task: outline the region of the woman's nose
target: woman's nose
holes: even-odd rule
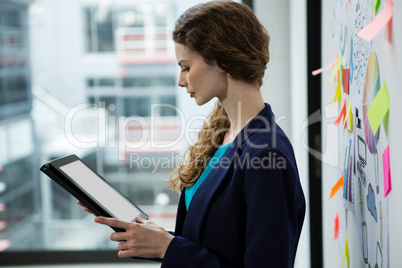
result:
[[[186,87],[187,85],[186,81],[183,76],[184,75],[180,75],[178,82],[178,86],[181,87]]]

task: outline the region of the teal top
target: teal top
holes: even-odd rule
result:
[[[189,206],[194,195],[202,183],[209,174],[210,172],[219,161],[226,151],[230,146],[231,143],[226,143],[228,144],[222,145],[220,146],[208,163],[208,164],[203,172],[200,176],[196,183],[192,186],[188,188],[185,189],[185,204],[188,212]]]

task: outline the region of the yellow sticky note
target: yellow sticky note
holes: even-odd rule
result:
[[[347,111],[345,117],[345,119],[343,125],[343,129],[345,128],[347,120],[348,121],[350,121],[351,107],[352,109],[351,104],[351,100],[348,101],[348,106]]]
[[[351,132],[353,132],[353,128],[354,124],[353,121],[354,117],[352,112],[351,109],[349,113],[348,124],[348,130]],[[352,106],[350,103],[350,107]]]
[[[349,267],[350,260],[349,255],[348,238],[347,235],[346,238],[345,247],[344,254],[342,264],[342,268],[343,266],[344,261],[345,263],[345,258],[346,260],[347,267]]]
[[[337,60],[336,64],[335,64],[330,77],[329,80],[329,82],[332,82],[334,79],[338,71],[339,70],[342,63],[342,55],[339,60],[338,58],[338,54],[337,56],[336,54]]]
[[[337,100],[338,102],[338,106],[341,100],[341,87],[340,80],[338,80],[338,83],[335,96],[334,99],[334,104]]]
[[[374,99],[371,104],[367,114],[372,131],[374,135],[377,133],[378,128],[379,128],[381,123],[386,116],[388,116],[388,113],[390,105],[390,98],[387,87],[385,82],[384,80],[383,84],[377,93]]]

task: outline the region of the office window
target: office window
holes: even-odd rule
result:
[[[31,98],[30,83],[31,79],[27,64],[29,61],[29,50],[26,45],[27,27],[27,22],[26,20],[27,12],[26,8],[22,5],[7,1],[2,1],[0,11],[0,120],[9,118],[27,113],[31,110]]]
[[[130,97],[126,97],[124,100],[124,115],[127,117],[134,116],[149,117],[151,114],[151,101],[150,97],[135,97],[137,98]]]
[[[174,87],[175,85],[175,78],[174,76],[168,77],[154,76],[156,77],[127,77],[122,79],[122,83],[123,87],[128,88],[151,87],[166,86]]]
[[[115,84],[115,80],[112,78],[100,78],[99,81],[99,86],[102,87],[113,87]]]
[[[21,10],[17,7],[12,7],[2,14],[4,17],[3,22],[4,24],[3,25],[7,27],[18,28],[22,27],[21,14]]]
[[[7,103],[10,104],[19,103],[28,101],[28,97],[27,78],[23,75],[10,75],[12,76],[5,77],[5,88],[6,90],[4,92],[7,98]]]
[[[160,104],[162,104],[162,106],[156,109],[156,112],[162,116],[177,116],[177,111],[175,110],[176,104],[176,97],[173,95],[168,95],[166,96],[160,96],[159,101]]]
[[[92,78],[87,78],[86,81],[86,86],[89,87],[94,87],[95,85],[95,80]]]
[[[116,10],[117,26],[118,27],[130,27],[143,28],[145,25],[145,17],[144,6],[140,6],[138,7],[130,7],[118,9]]]
[[[87,8],[84,13],[85,13],[86,31],[86,40],[87,44],[86,47],[89,52],[110,52],[114,51],[114,43],[113,28],[112,13],[110,9],[104,9],[100,7],[96,8]]]
[[[3,83],[3,79],[0,75],[0,108],[4,103],[4,90]]]

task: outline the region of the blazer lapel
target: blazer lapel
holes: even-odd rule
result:
[[[183,226],[186,218],[187,212],[187,211],[185,203],[185,191],[184,188],[181,192],[177,213],[176,219],[175,234],[181,236],[183,232]]]
[[[228,171],[233,172],[236,162],[241,154],[241,147],[253,134],[259,131],[263,128],[271,128],[270,131],[274,131],[275,124],[274,117],[269,104],[266,104],[265,108],[242,129],[220,160],[226,158],[224,163],[218,162],[205,179],[195,194],[190,204],[189,211],[186,213],[184,222],[182,226],[179,226],[182,231],[184,236],[194,241],[199,242],[201,239],[201,233],[204,216],[210,204],[212,198],[225,178],[231,178],[227,176]],[[183,200],[180,201],[185,210],[184,199],[184,190],[182,193]],[[179,217],[183,217],[184,212],[182,210]]]
[[[200,232],[202,229],[203,219],[211,200],[219,186],[221,184],[229,170],[234,170],[231,166],[236,154],[237,148],[230,146],[227,150],[221,159],[224,157],[229,159],[229,161],[226,160],[224,165],[228,168],[218,168],[221,162],[218,162],[208,175],[200,186],[197,191],[194,195],[190,204],[189,210],[187,214],[183,228],[183,236],[184,236],[194,241],[200,241]]]

